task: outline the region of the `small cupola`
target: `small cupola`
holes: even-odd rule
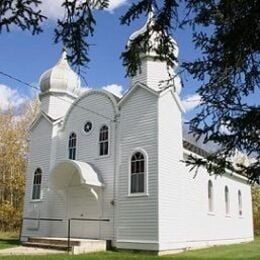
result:
[[[128,46],[130,46],[132,41],[135,39],[139,36],[146,33],[154,24],[154,12],[153,10],[148,13],[147,20],[143,27],[139,29],[130,35],[127,45]],[[148,56],[152,57],[156,57],[157,55],[154,49],[158,46],[158,36],[159,36],[157,32],[153,32],[150,37],[150,41],[149,44],[152,48],[146,53],[143,54],[143,57]],[[179,51],[179,49],[177,44],[174,38],[170,37],[172,43],[174,47],[173,51],[175,57],[178,57]]]
[[[61,57],[59,60],[56,65],[45,72],[41,75],[39,82],[40,88],[41,90],[40,97],[46,95],[46,94],[57,93],[62,93],[66,94],[70,96],[77,97],[79,93],[80,85],[80,79],[78,75],[72,70],[68,62],[67,58],[67,54],[64,50]]]
[[[178,65],[177,61],[172,68],[169,68],[165,62],[158,59],[157,56],[158,55],[155,50],[159,44],[158,40],[158,36],[159,36],[157,32],[152,32],[151,36],[150,34],[149,45],[150,49],[145,53],[141,54],[141,68],[134,77],[130,78],[132,87],[138,82],[142,83],[155,90],[160,90],[166,87],[167,82],[170,78],[174,78],[174,88],[176,93],[180,95],[181,89],[181,84],[180,79],[175,70]],[[155,17],[153,9],[148,15],[147,20],[143,27],[131,34],[127,44],[127,49],[131,45],[132,41],[141,35],[145,34],[149,29],[153,26]],[[177,58],[179,53],[179,49],[177,44],[175,40],[171,37],[171,42],[174,47],[173,52],[175,57]]]
[[[41,110],[51,118],[54,120],[58,119],[64,116],[72,104],[78,96],[80,92],[80,78],[71,68],[68,62],[67,57],[67,52],[63,51],[62,55],[56,65],[42,74],[39,81],[40,90],[39,98],[41,102]]]

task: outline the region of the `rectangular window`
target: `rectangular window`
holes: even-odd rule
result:
[[[108,141],[103,141],[105,142],[100,142],[100,155],[102,156],[103,155],[107,155],[108,153]]]
[[[143,153],[137,152],[136,153],[132,155],[131,160],[130,184],[130,192],[133,193],[144,193],[145,191],[145,161]]]
[[[34,200],[36,200],[41,198],[41,190],[42,176],[42,172],[40,168],[37,168],[35,172],[34,173],[33,181],[32,198]]]
[[[143,193],[144,191],[144,175],[142,172],[141,174],[137,173],[136,174],[132,174],[131,177],[131,193]]]
[[[109,130],[107,126],[105,125],[101,127],[99,134],[99,155],[101,156],[108,155],[109,147]]]
[[[41,185],[39,184],[34,184],[32,198],[33,200],[40,199],[40,197]]]
[[[69,148],[69,159],[74,160],[76,159],[76,155],[77,139],[77,135],[75,133],[71,133],[71,135],[69,137],[68,150]]]

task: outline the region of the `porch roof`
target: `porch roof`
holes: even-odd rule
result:
[[[56,164],[51,171],[49,177],[49,187],[54,190],[58,190],[65,189],[70,185],[73,180],[73,185],[86,185],[100,187],[104,186],[103,181],[102,183],[101,178],[99,175],[93,168],[90,164],[84,162],[73,160],[65,160]],[[73,176],[77,177],[73,179]]]

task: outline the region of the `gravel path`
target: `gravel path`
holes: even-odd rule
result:
[[[39,255],[56,254],[62,254],[66,252],[56,250],[48,249],[44,249],[32,247],[17,246],[19,247],[17,247],[5,249],[0,250],[0,256],[15,255]]]

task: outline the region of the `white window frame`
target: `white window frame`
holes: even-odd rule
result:
[[[92,134],[94,131],[95,126],[94,125],[93,120],[89,119],[84,122],[83,127],[81,127],[82,133],[87,136]],[[89,121],[92,125],[92,129],[88,132],[86,132],[84,128],[85,128],[86,123],[88,123]]]
[[[243,215],[243,204],[242,193],[240,189],[239,189],[237,194],[238,198],[238,213],[239,217],[242,217]]]
[[[214,188],[212,180],[208,180],[207,185],[207,193],[208,209],[208,213],[210,214],[214,213]],[[211,185],[211,191],[210,188],[210,183]],[[211,197],[208,195],[211,194]]]
[[[33,173],[32,182],[31,197],[31,201],[35,202],[43,200],[42,199],[42,188],[43,176],[43,172],[41,168],[39,167],[37,167]],[[35,183],[36,171],[39,170],[40,170],[41,180],[40,184],[35,184],[34,181]],[[33,198],[35,186],[37,186],[35,185],[39,186],[40,191],[39,192],[39,198]]]
[[[77,133],[73,131],[73,133],[72,131],[69,135],[67,146],[68,150],[68,159],[71,160],[76,160],[77,156],[78,137]],[[76,143],[75,147],[70,147],[70,138],[72,134],[75,134],[76,138]],[[75,158],[73,159],[70,158],[70,149],[75,149]]]
[[[135,148],[130,154],[128,161],[128,197],[134,197],[149,196],[148,189],[148,156],[147,152],[144,149],[140,148]],[[131,193],[131,160],[133,155],[138,152],[139,152],[143,154],[144,158],[144,192],[141,192]]]
[[[103,124],[99,127],[98,136],[98,157],[101,158],[105,158],[109,156],[110,156],[110,145],[111,147],[110,138],[110,129],[111,129],[108,124]],[[100,154],[100,146],[102,142],[103,142],[105,141],[100,141],[100,133],[101,129],[105,126],[106,126],[108,130],[108,140],[107,138],[108,146],[108,153],[103,155]]]
[[[226,185],[225,184],[224,192],[225,208],[225,214],[226,216],[230,216],[230,196],[229,187]]]

